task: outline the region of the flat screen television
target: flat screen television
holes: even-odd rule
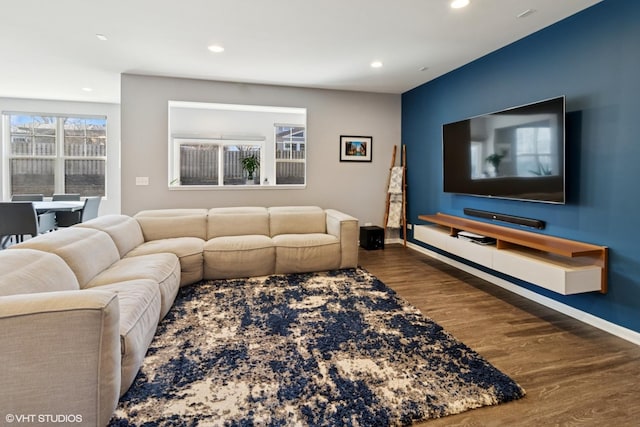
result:
[[[511,108],[443,125],[443,174],[444,192],[448,193],[561,204],[565,203],[565,98],[563,96]]]

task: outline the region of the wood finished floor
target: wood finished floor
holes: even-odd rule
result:
[[[401,296],[520,384],[528,392],[524,398],[514,402],[472,410],[461,414],[418,424],[431,427],[440,426],[640,426],[640,347],[505,290],[402,245],[387,245],[384,250],[360,251],[360,265],[384,282]]]

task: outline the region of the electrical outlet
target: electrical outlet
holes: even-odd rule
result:
[[[149,184],[149,177],[136,177],[135,182],[137,186],[148,186]]]
[[[409,223],[408,225],[407,223],[407,229],[412,230],[413,228],[413,224]]]

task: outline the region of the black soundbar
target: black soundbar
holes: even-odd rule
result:
[[[499,221],[530,227],[538,229],[545,229],[545,222],[541,220],[515,216],[487,211],[480,210],[469,208],[464,208],[464,212],[466,215]]]

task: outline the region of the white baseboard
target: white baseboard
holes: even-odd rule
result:
[[[407,247],[439,260],[462,270],[528,299],[590,325],[637,345],[640,345],[640,333],[634,331],[588,313],[539,294],[505,280],[443,255],[407,241]],[[384,244],[403,243],[402,239],[387,239]]]

